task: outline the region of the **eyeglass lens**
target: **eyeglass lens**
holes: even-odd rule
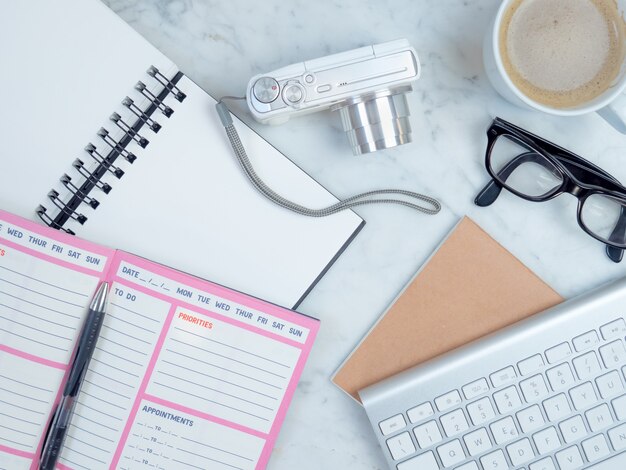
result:
[[[602,194],[592,194],[584,200],[581,210],[581,221],[588,230],[593,233],[602,240],[608,242],[621,246],[626,246],[626,202],[610,196]]]
[[[516,192],[523,197],[538,199],[547,198],[552,195],[562,187],[564,179],[563,173],[545,156],[516,138],[508,135],[499,135],[496,140],[490,154],[489,164],[492,171],[499,183]],[[583,200],[580,215],[580,221],[588,230],[601,240],[620,247],[626,247],[626,201],[616,197],[595,192]]]
[[[519,193],[523,196],[534,198],[546,197],[552,194],[560,188],[563,182],[563,175],[550,160],[535,151],[513,137],[506,135],[501,135],[497,139],[491,151],[489,164],[497,180],[503,185]]]

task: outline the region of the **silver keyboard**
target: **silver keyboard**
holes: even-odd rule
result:
[[[360,391],[360,396],[390,468],[394,470],[496,470],[513,469],[536,470],[569,470],[583,468],[598,470],[626,470],[626,278],[616,283],[560,305]]]

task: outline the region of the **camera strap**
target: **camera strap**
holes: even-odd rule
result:
[[[254,187],[269,200],[282,207],[299,214],[311,217],[325,217],[347,209],[363,205],[374,204],[394,204],[404,206],[428,215],[436,215],[441,209],[441,205],[437,199],[411,191],[396,189],[384,189],[365,192],[355,195],[324,208],[314,209],[306,207],[285,198],[271,189],[258,175],[254,169],[248,157],[234,125],[230,111],[222,100],[229,99],[246,99],[244,98],[227,96],[220,99],[216,105],[217,111],[237,159],[244,172]],[[401,199],[393,196],[403,196],[409,200]]]

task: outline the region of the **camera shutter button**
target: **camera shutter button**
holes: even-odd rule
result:
[[[304,89],[300,84],[296,83],[291,83],[286,86],[283,91],[283,98],[288,104],[293,105],[300,103],[304,98]]]
[[[278,82],[274,79],[270,77],[262,77],[255,82],[253,86],[253,92],[256,99],[262,103],[269,103],[275,100],[278,96],[280,91]]]

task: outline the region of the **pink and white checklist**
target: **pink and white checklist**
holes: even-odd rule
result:
[[[0,468],[34,469],[42,445],[46,426],[60,392],[63,380],[91,296],[101,280],[112,283],[105,323],[79,397],[59,466],[63,469],[144,469],[167,470],[180,468],[253,470],[265,468],[319,327],[317,320],[121,251],[110,250],[0,211],[0,412],[3,418],[0,428]]]

